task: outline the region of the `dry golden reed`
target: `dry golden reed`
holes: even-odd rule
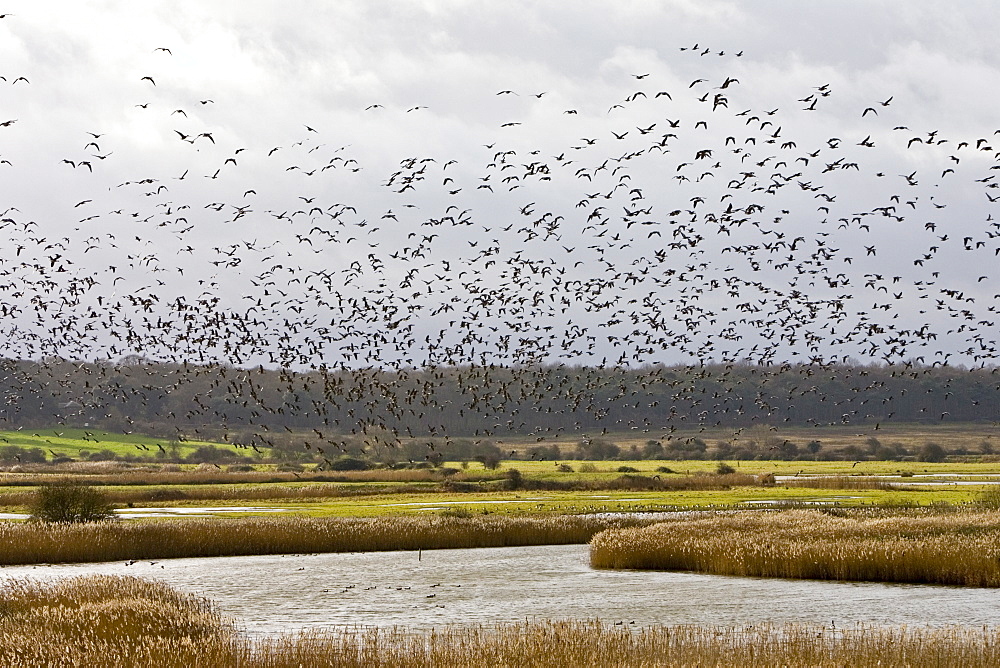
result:
[[[433,517],[332,518],[269,518],[150,520],[82,524],[0,523],[0,565],[113,561],[117,560],[273,554],[402,550],[586,543],[596,533],[608,528],[648,524],[650,520],[577,516],[538,517],[478,516],[468,518]]]
[[[476,471],[470,472],[462,471],[448,475],[439,470],[429,469],[379,469],[337,472],[323,471],[284,472],[280,471],[228,471],[223,469],[169,470],[152,470],[148,468],[120,469],[111,468],[85,472],[72,469],[54,469],[50,466],[39,465],[38,470],[33,472],[0,474],[0,484],[8,486],[35,486],[59,479],[94,485],[201,485],[321,482],[336,483],[380,482],[438,482],[448,479],[467,481],[491,480],[503,476],[499,473]]]
[[[494,491],[505,488],[508,483],[501,474],[477,472],[461,472],[446,476],[438,471],[418,470],[373,470],[335,474],[305,474],[300,478],[292,478],[293,474],[254,472],[161,472],[133,471],[112,475],[67,475],[55,474],[9,477],[0,483],[20,487],[13,491],[0,492],[0,507],[22,507],[32,504],[36,486],[56,482],[72,482],[98,486],[109,501],[118,504],[166,503],[180,501],[244,501],[313,499],[415,493],[454,493],[464,491]],[[735,473],[725,475],[699,474],[667,477],[636,475],[624,475],[608,479],[589,479],[551,480],[526,476],[520,487],[527,490],[598,491],[614,490],[667,491],[722,490],[738,486],[754,486],[760,484],[756,476]]]
[[[469,667],[476,666],[562,668],[566,666],[738,666],[750,668],[777,666],[942,666],[966,668],[1000,665],[1000,631],[994,628],[923,628],[861,626],[844,630],[807,625],[768,625],[734,628],[687,626],[659,626],[637,629],[591,621],[543,621],[472,627],[450,626],[428,632],[411,632],[404,629],[334,629],[251,638],[238,632],[237,623],[220,616],[209,602],[177,592],[164,584],[128,577],[89,576],[51,584],[13,583],[0,592],[0,665],[85,667],[98,666],[293,668],[300,666],[354,668],[411,668],[437,666]]]
[[[780,512],[751,512],[665,522],[650,527],[615,529],[596,535],[591,542],[591,565],[602,568],[682,570],[731,575],[861,581],[928,583],[1000,588],[1000,512],[967,512],[885,517],[835,517],[816,511],[795,510]]]
[[[166,503],[180,501],[247,501],[319,499],[370,496],[385,494],[425,493],[445,491],[439,487],[426,486],[357,484],[350,485],[319,483],[291,486],[290,485],[260,484],[224,485],[210,484],[195,486],[172,485],[122,489],[110,486],[98,488],[110,503],[121,504]],[[28,488],[24,490],[0,493],[0,507],[18,507],[30,505],[37,491]]]
[[[798,479],[785,480],[782,485],[786,487],[820,489],[867,490],[886,490],[901,489],[897,486],[875,476],[815,476]]]

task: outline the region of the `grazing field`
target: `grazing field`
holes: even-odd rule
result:
[[[127,434],[98,430],[64,427],[0,431],[0,446],[16,446],[22,448],[39,448],[43,450],[47,459],[62,456],[80,460],[82,453],[95,453],[106,451],[121,457],[141,457],[153,459],[158,456],[186,457],[203,445],[213,445],[244,455],[246,450],[239,450],[230,444],[212,442],[205,440],[184,438],[180,439],[162,438],[140,434]]]
[[[519,461],[517,469],[452,468],[293,473],[261,471],[115,469],[110,463],[69,464],[58,467],[59,473],[0,473],[0,507],[8,512],[25,512],[40,485],[55,481],[70,481],[97,486],[110,502],[123,506],[161,507],[234,506],[234,513],[242,513],[239,507],[266,504],[281,511],[310,516],[371,516],[429,514],[446,509],[479,513],[519,514],[584,513],[615,511],[660,511],[797,505],[876,506],[903,507],[969,503],[997,480],[991,469],[959,464],[937,465],[941,473],[885,476],[809,473],[772,480],[765,462],[758,477],[744,472],[720,475],[703,469],[690,473],[670,473],[650,468],[623,473],[608,466],[609,462],[583,462],[569,471],[556,471]]]
[[[4,665],[146,665],[166,668],[197,665],[278,668],[304,666],[413,668],[420,666],[691,666],[930,666],[985,667],[1000,664],[1000,632],[994,628],[826,627],[787,625],[728,628],[688,626],[657,626],[638,629],[592,621],[536,621],[485,627],[450,626],[427,633],[415,633],[402,629],[333,629],[252,639],[238,632],[239,622],[219,616],[210,601],[178,592],[163,584],[131,577],[90,576],[49,584],[18,581],[0,593],[0,662]]]
[[[508,434],[491,439],[505,451],[515,453],[515,467],[536,463],[551,468],[554,462],[533,457],[532,450],[540,446],[558,445],[565,457],[573,452],[581,440],[595,438],[615,444],[624,452],[635,446],[640,449],[651,440],[667,446],[697,439],[706,443],[710,450],[720,443],[735,445],[748,442],[791,442],[802,448],[812,441],[822,445],[818,461],[801,460],[779,461],[774,464],[788,465],[792,471],[818,464],[826,472],[840,472],[852,467],[853,461],[823,461],[823,452],[839,456],[840,451],[853,446],[863,453],[868,450],[871,439],[915,453],[928,443],[938,444],[948,453],[970,453],[952,457],[1000,465],[1000,423],[950,423],[922,424],[889,422],[875,429],[873,425],[828,425],[809,427],[759,425],[747,428],[700,427],[638,431],[609,431],[602,434],[570,433],[540,439],[534,435]],[[40,448],[49,462],[58,456],[82,460],[95,453],[105,452],[121,458],[138,458],[153,461],[174,461],[186,458],[202,446],[215,446],[238,456],[252,455],[256,460],[274,454],[268,447],[256,452],[246,447],[240,448],[227,441],[179,434],[169,437],[58,426],[0,431],[0,446],[15,446],[27,449]],[[672,459],[656,462],[654,466],[674,464],[692,471],[709,469],[716,463],[711,460],[680,461]],[[896,468],[935,466],[930,462],[900,461]],[[751,460],[739,463],[751,472],[758,471],[758,462]],[[290,434],[308,440],[313,434],[307,430]],[[878,464],[862,454],[861,464]],[[641,467],[651,463],[643,460],[628,464]],[[611,468],[615,461],[604,461],[603,466]],[[476,462],[469,462],[472,467],[482,466]],[[213,428],[205,434],[219,431]],[[580,462],[559,460],[571,464]]]
[[[591,565],[602,568],[681,570],[730,575],[835,580],[922,583],[1000,588],[1000,511],[973,511],[862,517],[841,517],[803,510],[771,513],[742,513],[666,522],[649,527],[612,530],[596,535],[591,544]]]

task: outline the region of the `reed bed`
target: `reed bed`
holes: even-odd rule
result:
[[[861,626],[844,630],[806,625],[770,625],[734,628],[667,626],[633,628],[594,621],[543,621],[472,627],[449,626],[429,632],[413,632],[402,629],[334,629],[252,638],[238,632],[238,622],[220,616],[209,601],[179,593],[163,584],[131,577],[88,576],[50,584],[15,583],[0,593],[0,665],[67,666],[155,666],[165,668],[196,666],[262,668],[326,667],[423,668],[433,666],[559,667],[592,665],[629,667],[678,666],[913,666],[982,667],[1000,665],[1000,631],[994,628],[892,628]]]
[[[132,486],[155,485],[204,485],[314,482],[337,483],[384,483],[440,482],[447,479],[462,481],[477,481],[501,478],[503,473],[460,472],[449,475],[437,470],[427,469],[377,469],[362,471],[328,472],[230,471],[219,469],[205,470],[153,471],[146,468],[98,473],[58,472],[10,473],[0,475],[0,486],[38,486],[54,480],[72,481],[92,485],[125,485]]]
[[[899,486],[880,478],[871,476],[818,476],[787,480],[781,483],[784,487],[797,488],[851,490],[900,490]]]
[[[135,489],[116,489],[112,487],[101,488],[102,495],[112,504],[137,504],[194,501],[227,501],[298,500],[400,494],[443,492],[448,490],[434,486],[376,485],[342,485],[322,483],[305,485],[207,485],[195,487],[164,486]],[[0,493],[0,507],[29,506],[35,498],[35,489]]]
[[[651,524],[649,519],[593,516],[517,517],[491,515],[474,517],[286,518],[194,519],[179,521],[146,520],[81,524],[0,523],[0,565],[95,562],[123,560],[274,554],[349,552],[567,544],[585,544],[599,531],[612,528]]]
[[[594,489],[630,489],[678,491],[724,490],[739,486],[761,486],[761,479],[757,476],[739,473],[720,474],[708,473],[700,473],[692,475],[676,476],[662,478],[658,476],[624,475],[611,480],[600,482],[595,480],[592,484]]]
[[[836,580],[948,584],[983,587],[1000,587],[1000,512],[965,512],[887,517],[837,517],[815,511],[794,510],[768,513],[742,513],[664,522],[650,527],[609,530],[595,536],[591,543],[591,565],[601,568],[680,570],[732,575]]]
[[[481,474],[456,474],[448,476],[431,471],[404,470],[352,472],[344,475],[316,474],[309,478],[282,478],[283,474],[257,472],[249,473],[196,472],[182,473],[129,473],[110,476],[69,476],[52,474],[19,479],[18,486],[24,486],[23,490],[0,492],[0,507],[29,506],[34,497],[34,487],[51,482],[72,482],[100,486],[109,502],[118,504],[157,503],[184,501],[244,501],[317,499],[385,494],[483,492],[510,488],[509,480],[488,480]],[[681,491],[726,490],[733,487],[760,485],[756,476],[736,473],[726,475],[700,474],[662,478],[658,476],[624,475],[608,479],[547,480],[524,477],[517,489],[543,491]],[[126,485],[131,489],[115,489]]]

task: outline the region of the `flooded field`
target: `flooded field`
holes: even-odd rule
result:
[[[846,626],[860,622],[891,625],[992,625],[1000,616],[1000,599],[994,589],[784,580],[714,576],[701,574],[595,570],[589,567],[587,545],[571,545],[402,552],[236,557],[0,568],[0,581],[12,578],[54,578],[96,573],[135,575],[160,579],[180,588],[216,600],[222,612],[242,619],[248,633],[266,633],[332,625],[406,626],[418,630],[449,624],[484,624],[532,619],[600,619],[627,624],[703,624],[728,626],[793,621]]]

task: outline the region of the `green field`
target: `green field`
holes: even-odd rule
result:
[[[135,498],[129,503],[138,507],[234,507],[234,515],[270,515],[274,513],[236,510],[242,506],[282,508],[282,513],[315,517],[357,517],[421,515],[461,512],[504,515],[621,512],[647,512],[704,509],[722,509],[808,505],[852,507],[871,506],[892,507],[969,504],[987,487],[978,485],[935,485],[912,490],[852,490],[747,486],[718,490],[668,491],[529,491],[464,492],[430,491],[425,483],[406,485],[406,492],[398,492],[399,484],[363,485],[352,483],[336,485],[337,495],[297,498],[299,492],[319,483],[270,483],[230,485],[116,485],[101,488],[121,498]],[[0,487],[0,509],[22,513],[26,509],[25,496],[31,494],[31,487]],[[156,500],[167,491],[173,499]],[[385,493],[378,493],[379,486],[387,489]]]
[[[788,440],[802,446],[813,440],[821,442],[824,452],[836,451],[848,446],[864,447],[872,437],[884,444],[901,446],[913,451],[930,442],[937,443],[950,452],[963,449],[978,454],[996,444],[998,454],[986,457],[1000,459],[1000,425],[991,423],[926,424],[906,423],[889,423],[877,429],[851,426],[787,427],[759,425],[743,429],[723,428],[679,428],[675,429],[614,431],[595,433],[580,432],[549,436],[519,435],[496,436],[493,440],[503,449],[524,457],[535,446],[557,444],[567,454],[584,438],[600,439],[611,442],[626,450],[632,446],[641,447],[651,439],[666,444],[698,438],[711,446],[718,442],[737,443],[744,441],[764,442],[770,439]],[[43,449],[49,459],[55,454],[78,458],[81,451],[94,452],[108,450],[119,456],[154,458],[163,448],[173,456],[185,457],[202,445],[216,445],[242,455],[253,452],[225,442],[215,442],[180,434],[175,438],[163,438],[134,433],[125,433],[56,426],[54,427],[0,431],[0,444]],[[313,437],[311,431],[298,434],[307,440]]]
[[[119,506],[234,507],[234,515],[248,514],[240,506],[280,508],[292,514],[320,517],[423,515],[439,513],[542,514],[737,508],[795,505],[886,506],[964,505],[976,499],[1000,473],[1000,456],[992,455],[943,462],[726,460],[744,478],[728,485],[711,483],[719,462],[712,460],[661,460],[547,461],[512,459],[491,470],[478,462],[446,462],[440,470],[375,470],[342,473],[324,472],[322,479],[310,481],[309,464],[304,473],[277,473],[274,464],[256,463],[254,472],[241,474],[210,466],[198,473],[191,463],[161,471],[167,453],[175,462],[204,445],[216,445],[244,455],[248,451],[225,444],[76,429],[21,430],[0,432],[0,445],[43,449],[48,457],[60,455],[78,459],[105,449],[118,456],[141,457],[150,461],[140,465],[120,463],[104,471],[73,463],[17,469],[0,474],[0,509],[24,512],[35,486],[59,476],[100,485]],[[905,442],[910,448],[931,439],[948,447],[973,448],[993,438],[996,425],[890,425],[880,429],[879,440]],[[774,436],[805,442],[806,437],[816,438],[833,447],[862,443],[868,436],[843,427],[777,430],[766,426],[741,431],[740,437],[761,439]],[[650,437],[646,434],[625,432],[602,435],[623,447]],[[730,430],[691,430],[707,441],[734,435]],[[650,489],[685,480],[699,475],[693,489]],[[521,474],[520,489],[503,490],[514,468]],[[745,476],[779,475],[778,485],[766,485]],[[537,442],[537,438],[502,444],[513,451]],[[878,489],[874,476],[909,488]]]
[[[184,457],[205,445],[213,445],[231,450],[242,455],[247,451],[228,444],[199,440],[186,440],[160,438],[138,434],[126,434],[104,431],[69,428],[47,428],[0,431],[0,446],[14,446],[24,448],[42,448],[48,460],[58,456],[66,456],[75,459],[81,459],[81,452],[94,453],[106,450],[119,457],[132,457],[155,458],[157,454]]]

